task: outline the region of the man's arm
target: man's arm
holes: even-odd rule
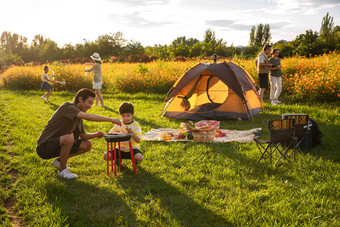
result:
[[[93,138],[102,138],[104,134],[103,132],[99,131],[95,133],[89,133],[81,134],[80,136],[81,140],[89,140]]]
[[[272,67],[272,64],[267,64],[265,62],[264,64],[265,60],[264,56],[260,55],[258,59],[258,60],[259,67]]]
[[[77,115],[77,119],[78,118],[90,121],[101,122],[111,122],[118,125],[121,125],[121,121],[120,120],[116,118],[112,118],[98,115],[94,114],[91,114],[83,112],[79,112]]]
[[[259,66],[264,67],[272,67],[272,64],[259,63]]]

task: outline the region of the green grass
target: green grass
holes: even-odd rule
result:
[[[76,180],[61,180],[56,177],[57,170],[50,165],[51,160],[40,159],[35,152],[36,142],[43,128],[57,107],[66,101],[71,101],[75,93],[51,93],[51,104],[45,104],[41,98],[41,92],[27,92],[0,90],[0,183],[1,187],[0,226],[11,226],[12,219],[6,207],[11,199],[17,201],[13,209],[19,218],[21,224],[27,226],[275,226],[340,226],[340,151],[340,108],[333,104],[297,104],[272,106],[265,103],[265,112],[255,116],[254,121],[221,121],[221,128],[240,129],[263,128],[263,138],[267,137],[267,120],[272,119],[279,119],[283,113],[305,113],[317,121],[324,135],[323,144],[313,149],[305,156],[298,155],[291,165],[285,161],[277,167],[257,161],[260,154],[255,144],[230,143],[220,144],[185,142],[176,143],[156,142],[142,142],[141,146],[145,159],[138,169],[138,174],[134,175],[129,161],[123,162],[123,168],[116,178],[106,176],[106,163],[102,158],[107,145],[103,139],[94,139],[92,151],[69,160],[70,169],[80,177]],[[164,101],[164,95],[138,94],[104,94],[106,108],[93,107],[89,112],[118,118],[117,109],[121,102],[130,101],[135,105],[136,113],[135,119],[140,123],[144,132],[161,127],[179,128],[180,121],[157,117]],[[109,123],[84,122],[87,132],[101,131],[106,132],[114,126]]]

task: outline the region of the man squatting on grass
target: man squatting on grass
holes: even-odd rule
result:
[[[99,131],[95,133],[86,133],[83,124],[83,119],[91,121],[102,122],[111,122],[115,124],[121,125],[120,119],[113,118],[92,114],[85,113],[92,107],[94,99],[96,96],[92,90],[86,89],[80,89],[76,95],[73,103],[66,102],[57,109],[48,122],[41,134],[38,140],[36,149],[39,156],[44,159],[48,159],[55,158],[51,164],[59,169],[58,176],[62,178],[73,179],[77,177],[77,174],[71,173],[67,165],[67,160],[71,157],[90,151],[92,147],[91,138],[101,138],[104,134],[103,132]]]

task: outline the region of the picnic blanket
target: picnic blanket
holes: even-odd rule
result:
[[[259,135],[262,129],[263,128],[253,128],[255,129],[245,130],[237,130],[219,129],[226,134],[225,136],[221,137],[215,137],[214,141],[212,142],[216,143],[237,142],[245,143],[249,143],[253,142],[253,138],[258,135]],[[176,135],[179,133],[180,129],[160,128],[156,129],[153,129],[150,131],[142,135],[142,140],[147,141],[165,141],[159,139],[159,135],[164,132],[169,134]],[[166,141],[169,142],[188,141],[192,141],[194,140],[182,139],[175,139],[175,137],[172,137],[171,140]]]

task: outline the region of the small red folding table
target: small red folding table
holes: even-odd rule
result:
[[[119,171],[121,171],[121,157],[120,142],[127,141],[129,141],[129,145],[131,157],[131,159],[133,166],[133,171],[136,175],[137,171],[136,164],[131,142],[131,138],[133,134],[129,133],[125,134],[106,134],[102,137],[106,140],[107,144],[107,176],[109,176],[109,174],[110,158],[108,154],[111,152],[111,172],[114,172],[114,177],[116,177],[116,151],[117,149],[116,146],[118,142],[119,166]],[[114,142],[114,146],[112,145]],[[111,149],[110,148],[111,145]]]

